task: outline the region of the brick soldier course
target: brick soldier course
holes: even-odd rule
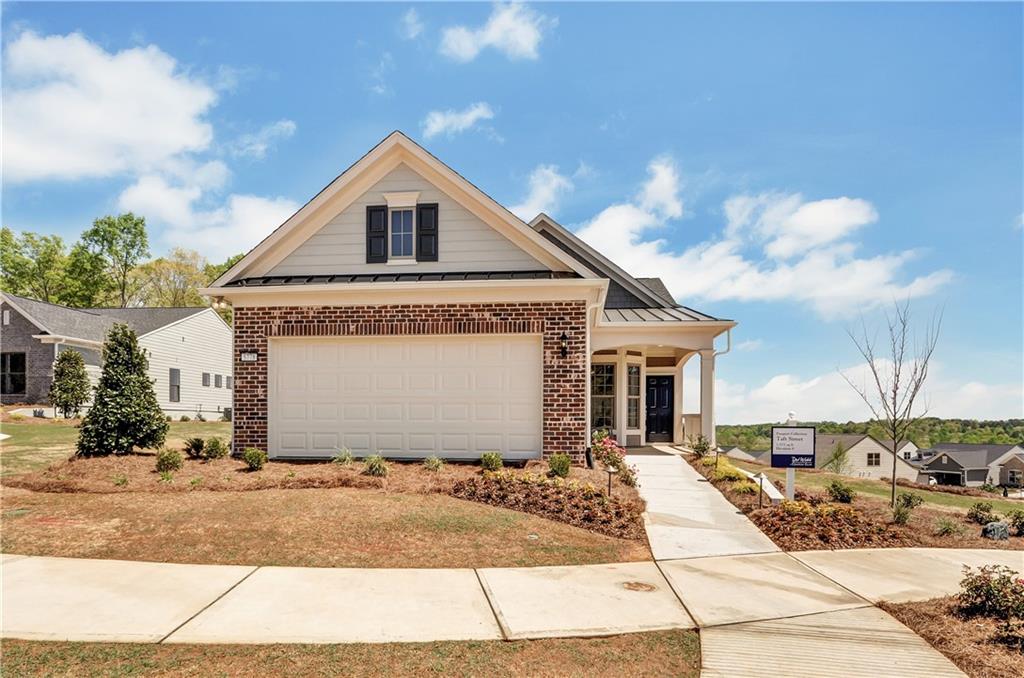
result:
[[[267,412],[268,402],[267,371],[268,339],[276,337],[321,336],[364,336],[542,334],[543,364],[543,456],[561,453],[569,454],[575,463],[582,463],[587,442],[586,423],[586,306],[584,301],[549,301],[545,302],[328,306],[235,307],[234,312],[234,376],[233,447],[236,455],[248,447],[268,448]],[[242,352],[257,353],[257,362],[241,362]],[[567,356],[563,358],[561,352],[563,332],[566,337]]]

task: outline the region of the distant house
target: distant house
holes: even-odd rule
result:
[[[918,447],[913,441],[905,440],[900,443],[897,449],[897,454],[903,459],[909,461],[915,461],[921,458]],[[892,450],[892,439],[880,441],[887,450]]]
[[[745,451],[741,447],[733,445],[734,446],[725,446],[721,448],[721,453],[725,454],[728,457],[742,461],[753,462],[758,460],[760,453],[753,453]]]
[[[102,367],[101,348],[107,332],[117,323],[126,324],[135,331],[149,359],[149,370],[161,408],[170,416],[203,414],[216,416],[232,404],[232,330],[213,309],[206,307],[184,308],[97,308],[75,309],[0,292],[0,349],[0,403],[46,404],[53,375],[53,363],[61,352],[72,350],[82,354],[91,381],[96,384]]]
[[[826,466],[835,455],[840,446],[846,451],[846,463],[840,471],[843,475],[861,478],[892,478],[893,458],[891,451],[891,445],[887,447],[868,434],[820,434],[816,435],[816,467],[820,469]],[[916,483],[919,478],[919,470],[902,455],[906,448],[901,446],[900,451],[896,458],[896,477]]]
[[[976,487],[984,484],[1017,486],[1024,471],[1024,449],[1019,445],[991,444],[938,443],[926,450],[921,450],[922,460],[920,467],[923,472],[932,477],[940,484]]]

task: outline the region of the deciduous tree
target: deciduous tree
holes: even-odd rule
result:
[[[101,257],[104,269],[113,289],[115,303],[123,307],[129,306],[138,292],[140,283],[138,276],[134,275],[134,269],[149,256],[149,247],[144,218],[136,216],[131,212],[114,216],[106,216],[95,220],[92,227],[82,234],[82,243],[88,251]]]

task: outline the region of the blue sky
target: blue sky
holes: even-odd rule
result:
[[[857,372],[859,359],[844,331],[863,314],[870,326],[893,299],[909,297],[921,322],[943,307],[944,325],[928,395],[933,414],[981,418],[1024,417],[1022,346],[1022,6],[1018,4],[548,4],[524,5],[454,4],[3,4],[3,223],[16,229],[58,233],[72,240],[97,216],[130,208],[147,216],[155,251],[194,246],[213,260],[248,247],[394,128],[404,131],[501,202],[524,213],[543,208],[637,275],[661,275],[682,303],[739,321],[732,352],[718,361],[720,423],[779,420],[791,409],[804,418],[867,418],[836,368]]]

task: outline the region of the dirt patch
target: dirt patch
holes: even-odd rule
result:
[[[996,633],[997,621],[981,617],[967,618],[960,616],[954,595],[925,601],[909,603],[881,603],[880,607],[918,634],[966,673],[973,678],[1018,678],[1024,675],[1024,654],[990,640]]]
[[[759,510],[757,492],[747,493],[737,490],[747,482],[715,478],[714,466],[706,466],[698,459],[687,457],[688,462],[742,511],[782,550],[821,550],[878,547],[926,547],[1024,550],[1024,537],[1014,536],[1003,542],[981,537],[981,526],[967,520],[964,514],[922,507],[915,508],[907,525],[895,525],[887,500],[859,493],[851,504],[831,502],[825,492],[797,490],[796,499],[801,500],[797,506],[770,505],[765,498],[763,507]],[[951,534],[938,534],[941,523],[950,523],[957,531]]]
[[[500,567],[577,564],[649,560],[651,556],[645,541],[620,539],[527,514],[465,501],[438,494],[398,494],[382,490],[346,488],[228,492],[123,493],[91,494],[41,493],[5,488],[2,495],[3,520],[0,551],[20,554],[187,563],[338,567]]]
[[[212,675],[234,677],[258,675],[270,677],[303,675],[390,676],[512,676],[614,678],[621,676],[675,676],[681,678],[698,678],[700,666],[699,637],[695,631],[673,630],[601,638],[532,640],[330,645],[153,645],[101,643],[97,644],[8,640],[4,642],[4,668],[11,676],[72,676],[95,675],[169,676]]]

